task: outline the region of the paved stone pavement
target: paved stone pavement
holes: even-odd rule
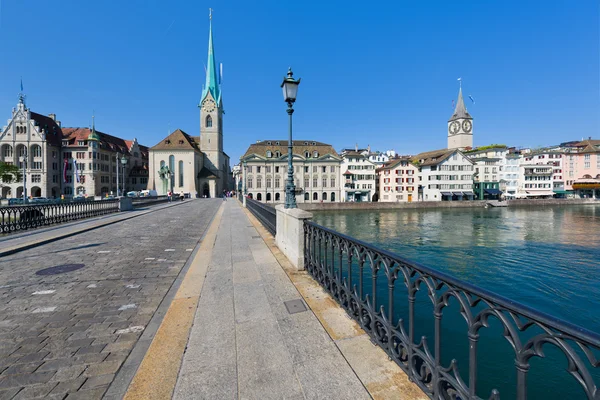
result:
[[[284,302],[303,298],[246,215],[237,201],[228,201],[225,206],[196,313],[174,394],[176,399],[371,399],[369,394],[336,345],[310,309],[290,315]]]
[[[101,398],[177,277],[222,201],[209,199],[189,200],[182,205],[168,208],[126,221],[120,222],[1,258],[0,263],[0,399],[25,399],[41,397],[56,399],[94,399]],[[36,275],[39,270],[64,264],[84,264],[84,268],[55,275]]]

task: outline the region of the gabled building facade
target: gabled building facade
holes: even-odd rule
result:
[[[412,158],[412,162],[419,168],[419,180],[418,184],[419,198],[425,201],[450,201],[473,200],[474,196],[473,189],[473,177],[474,169],[473,162],[458,149],[444,149],[422,153],[417,155]]]
[[[368,159],[366,155],[357,151],[350,151],[346,150],[341,153],[342,160],[340,172],[341,172],[340,180],[343,184],[343,194],[340,201],[345,202],[371,202],[376,192],[376,165]]]
[[[390,161],[377,169],[377,177],[379,181],[378,188],[378,202],[408,202],[417,201],[418,189],[418,179],[419,169],[411,161],[410,157],[401,157],[401,158]]]
[[[315,141],[293,140],[293,157],[294,181],[296,188],[296,203],[340,202],[342,193],[340,175],[342,159],[331,145]],[[288,142],[284,140],[266,140],[250,145],[244,155],[240,158],[245,189],[249,197],[262,202],[271,203],[284,203],[288,166]]]

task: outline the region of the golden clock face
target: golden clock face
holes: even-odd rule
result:
[[[207,99],[203,104],[204,111],[209,113],[214,111],[216,106],[215,102],[211,99]]]
[[[470,132],[472,128],[472,124],[471,121],[467,120],[466,120],[464,121],[463,122],[462,127],[465,132]]]

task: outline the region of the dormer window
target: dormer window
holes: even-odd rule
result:
[[[316,142],[312,142],[313,147],[315,144],[316,146]]]
[[[271,158],[272,157],[272,153],[270,150],[266,152],[266,154],[267,158]]]
[[[277,158],[281,157],[281,154],[278,150],[277,152],[276,150],[275,155]]]
[[[180,144],[184,144],[184,141],[183,140],[179,140],[178,144],[179,143]]]
[[[267,145],[271,145],[271,141],[269,141],[268,140]]]
[[[305,158],[309,158],[310,156],[310,154],[307,150],[304,155],[305,155]]]
[[[319,156],[317,151],[314,151],[313,153],[313,157],[316,158]]]
[[[85,146],[85,141],[78,141],[78,145],[81,146]]]
[[[209,128],[212,127],[212,118],[209,114],[206,118],[205,123],[205,127]]]
[[[69,142],[68,144],[68,141],[63,141],[62,144],[64,146],[68,146]]]
[[[171,142],[168,138],[166,141],[165,139],[165,144],[170,144]]]
[[[308,141],[307,143],[305,140],[304,145],[308,145]]]
[[[280,145],[280,142],[278,141],[274,143],[277,145]]]

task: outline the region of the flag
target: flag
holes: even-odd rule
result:
[[[474,105],[475,103],[475,102],[472,96],[471,95],[467,96],[470,98],[473,103]]]
[[[460,76],[457,80],[457,81],[461,81],[462,79]]]
[[[23,86],[22,77],[21,79],[20,86],[21,92],[23,92]]]
[[[219,84],[223,83],[222,82],[223,69],[223,65],[224,64],[220,63],[219,70]]]
[[[75,172],[76,182],[79,183],[80,183],[80,177],[79,172],[76,161],[77,160],[73,159],[73,163]]]
[[[68,160],[66,157],[64,160],[63,177],[63,183],[67,183],[67,170]]]

